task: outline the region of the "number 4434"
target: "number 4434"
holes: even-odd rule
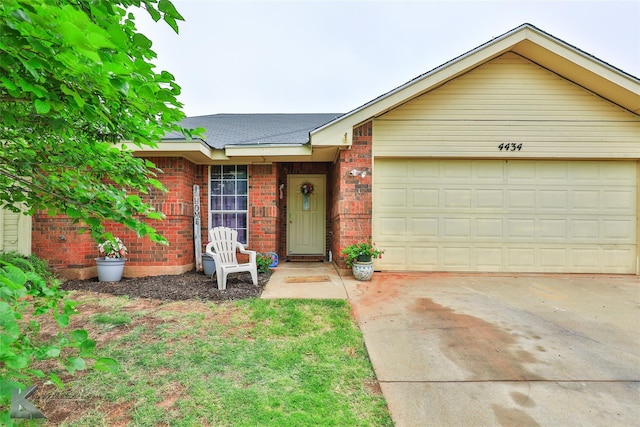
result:
[[[522,148],[523,144],[521,143],[518,144],[514,143],[503,143],[498,146],[499,150],[502,151],[520,151]]]

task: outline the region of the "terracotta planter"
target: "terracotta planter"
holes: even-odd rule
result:
[[[125,258],[96,258],[97,267],[98,273],[98,280],[101,282],[117,282],[121,280],[123,275],[124,268],[126,260]]]
[[[370,281],[373,275],[374,271],[373,261],[365,262],[355,261],[352,265],[352,272],[355,279],[361,281]]]

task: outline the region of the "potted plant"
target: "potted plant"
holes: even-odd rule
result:
[[[121,239],[106,233],[104,241],[98,244],[98,249],[100,257],[95,259],[97,264],[98,274],[98,280],[102,282],[116,282],[121,280],[128,250]]]
[[[359,242],[346,246],[341,252],[345,259],[347,267],[351,267],[354,277],[358,280],[366,281],[371,280],[374,271],[372,258],[380,258],[384,251],[377,248],[369,239],[368,241]]]

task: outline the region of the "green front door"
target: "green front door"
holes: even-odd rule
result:
[[[326,196],[326,175],[314,174],[308,175],[289,175],[287,189],[287,249],[288,255],[324,255],[326,250],[326,234],[325,230],[326,224],[325,200]],[[309,194],[303,194],[302,186],[306,184],[311,184],[314,190]]]

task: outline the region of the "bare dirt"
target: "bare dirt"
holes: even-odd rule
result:
[[[270,274],[258,273],[258,286],[253,285],[249,272],[230,275],[227,281],[227,288],[223,290],[218,290],[216,280],[199,272],[192,271],[181,275],[174,275],[154,276],[138,278],[124,278],[119,282],[99,282],[96,278],[84,280],[70,280],[63,283],[62,288],[69,291],[74,290],[97,292],[120,296],[125,295],[134,298],[145,298],[177,301],[193,299],[212,301],[227,301],[259,297],[269,279]]]

